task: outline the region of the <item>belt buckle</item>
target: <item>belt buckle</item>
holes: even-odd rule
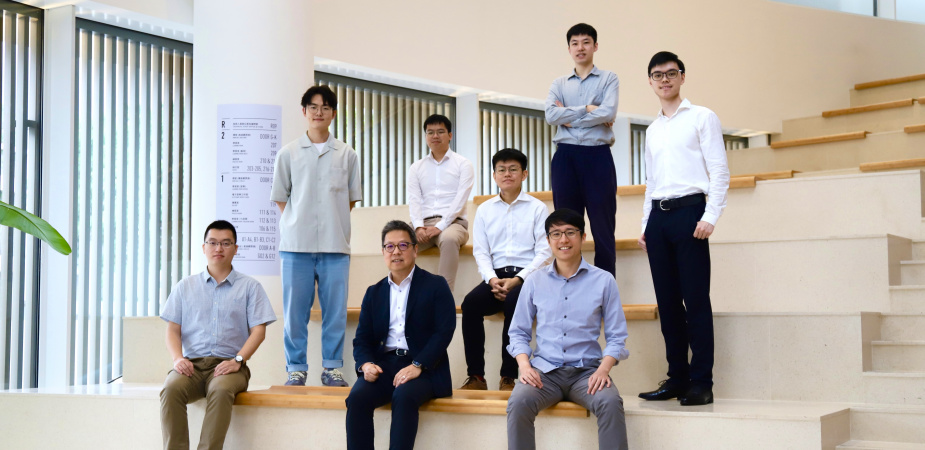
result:
[[[668,211],[671,209],[664,206],[664,202],[668,201],[670,199],[663,199],[658,201],[660,202],[658,203],[660,210],[664,211]]]
[[[404,349],[397,349],[396,348],[395,353],[397,356],[405,356],[408,354],[408,350]]]

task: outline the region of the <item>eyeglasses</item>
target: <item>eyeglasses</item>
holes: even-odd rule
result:
[[[500,167],[495,170],[495,172],[502,175],[507,173],[516,174],[521,172],[521,168],[517,167],[506,168],[504,167]]]
[[[318,112],[319,110],[325,114],[331,113],[333,110],[333,108],[329,106],[323,106],[319,108],[317,105],[311,104],[307,107],[308,111],[314,114]]]
[[[441,137],[447,134],[447,131],[444,129],[440,129],[438,130],[428,130],[424,133],[429,137],[433,137],[432,136],[436,135]]]
[[[580,234],[579,230],[575,228],[564,231],[553,231],[546,234],[550,239],[556,240],[560,238],[564,235],[571,239],[578,237]]]
[[[387,253],[393,253],[396,248],[403,252],[408,250],[413,244],[406,242],[401,242],[397,244],[398,245],[389,243],[382,246],[383,250]]]
[[[235,243],[231,241],[224,241],[220,242],[216,241],[208,241],[204,243],[212,248],[216,248],[220,246],[223,248],[227,249],[235,245]]]
[[[653,72],[648,76],[654,81],[661,81],[666,75],[668,79],[675,79],[684,71],[673,69],[666,72]]]

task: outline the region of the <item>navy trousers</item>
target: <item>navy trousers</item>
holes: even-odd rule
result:
[[[347,448],[351,450],[374,450],[374,426],[373,417],[375,409],[391,402],[391,412],[390,449],[413,449],[418,426],[419,414],[419,407],[433,397],[433,388],[429,377],[425,374],[395,388],[392,383],[396,373],[412,363],[411,356],[398,356],[390,352],[375,362],[384,370],[375,382],[366,382],[361,373],[346,400],[347,409],[346,420]]]
[[[496,300],[491,290],[491,286],[486,283],[482,282],[467,294],[461,306],[462,310],[462,328],[465,356],[467,364],[467,375],[485,376],[485,361],[484,352],[485,338],[484,317],[503,311],[504,317],[501,354],[502,362],[500,373],[502,377],[518,378],[518,366],[515,358],[508,353],[506,348],[509,343],[509,337],[508,333],[522,285],[514,288],[509,292],[504,301]],[[501,279],[513,278],[517,272],[505,272],[501,270],[496,270],[496,275]]]
[[[595,246],[594,265],[615,275],[615,225],[617,178],[610,147],[606,145],[594,146],[584,146],[559,143],[551,164],[551,184],[555,209],[566,208],[571,209],[582,215],[587,211]]]
[[[709,295],[710,285],[710,257],[708,240],[692,237],[697,223],[702,217],[706,206],[705,202],[666,211],[653,206],[645,232],[647,250],[659,312],[661,328],[665,341],[669,380],[673,385],[686,386],[693,384],[709,387],[713,384],[712,371],[714,360],[714,340],[712,308]],[[688,364],[688,348],[692,353]]]

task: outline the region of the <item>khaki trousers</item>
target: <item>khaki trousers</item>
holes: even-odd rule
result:
[[[231,418],[232,408],[236,394],[247,389],[250,373],[248,367],[244,365],[235,373],[214,377],[213,372],[216,366],[228,359],[213,357],[190,359],[194,366],[194,373],[190,378],[173,370],[169,372],[160,395],[161,407],[160,411],[164,448],[168,450],[187,450],[190,446],[186,405],[203,398],[207,401],[198,450],[222,449]]]
[[[459,248],[468,241],[469,235],[467,230],[468,224],[467,219],[456,219],[453,223],[441,232],[436,239],[431,240],[426,243],[418,242],[418,250],[423,251],[435,246],[439,247],[440,255],[438,269],[438,274],[444,277],[447,281],[452,292],[454,288],[459,260]],[[439,218],[424,219],[424,226],[435,226],[438,221],[443,220]]]

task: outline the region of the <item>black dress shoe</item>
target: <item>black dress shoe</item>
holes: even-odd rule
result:
[[[682,396],[689,390],[686,386],[682,386],[672,383],[668,380],[660,382],[660,387],[653,391],[641,393],[637,396],[645,400],[666,400]]]
[[[713,395],[711,387],[693,386],[685,395],[679,398],[681,406],[686,406],[703,405],[713,403]]]

